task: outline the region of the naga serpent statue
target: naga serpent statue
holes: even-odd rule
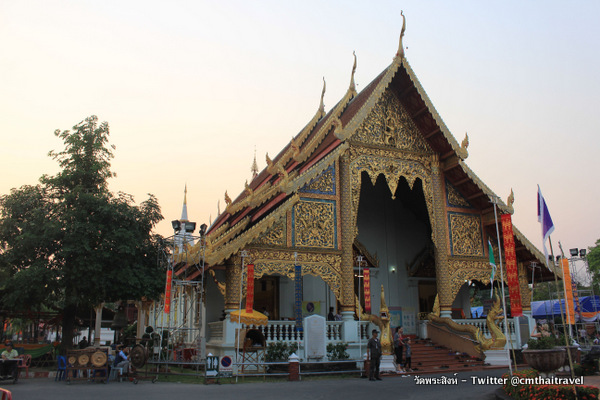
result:
[[[494,302],[492,307],[489,311],[486,320],[487,326],[492,338],[486,338],[480,329],[474,325],[466,324],[458,324],[450,318],[444,318],[440,316],[439,298],[436,296],[435,302],[432,312],[428,315],[428,319],[434,323],[443,324],[455,331],[468,334],[478,343],[475,347],[477,351],[482,352],[492,349],[503,349],[506,343],[506,338],[498,326],[496,321],[505,317],[499,315],[502,311],[499,297],[496,293]]]
[[[383,285],[381,286],[380,315],[378,316],[364,313],[359,301],[355,295],[356,314],[359,316],[359,320],[369,321],[378,326],[380,330],[380,340],[382,348],[382,353],[388,355],[393,353],[392,333],[390,323],[389,310],[385,302],[384,289]]]

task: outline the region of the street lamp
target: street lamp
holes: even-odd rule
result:
[[[186,234],[187,233],[191,233],[195,230],[196,224],[197,223],[193,222],[186,221],[185,223],[184,221],[184,226]]]
[[[180,232],[181,228],[181,222],[178,220],[173,220],[172,223],[173,230],[174,230],[176,234]]]
[[[577,257],[579,253],[578,248],[572,248],[571,250],[570,248],[570,253],[571,257]]]

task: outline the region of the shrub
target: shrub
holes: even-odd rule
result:
[[[561,344],[555,336],[552,335],[548,336],[543,336],[538,338],[534,338],[530,339],[527,343],[527,350],[533,350],[552,349],[557,346],[560,346]]]
[[[345,360],[349,358],[349,354],[346,351],[348,344],[344,342],[340,342],[338,343],[329,343],[326,348],[328,357],[330,361]]]
[[[265,358],[266,362],[280,362],[287,361],[291,354],[297,352],[298,348],[298,343],[294,342],[293,343],[283,342],[277,342],[273,343],[270,343],[267,347]]]

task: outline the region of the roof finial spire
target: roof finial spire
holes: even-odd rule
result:
[[[397,52],[396,57],[403,58],[404,58],[404,49],[402,41],[404,34],[406,26],[406,23],[404,15],[402,10],[401,9],[401,14],[403,21],[401,32],[399,40],[399,47]]]
[[[324,76],[323,78],[323,86],[321,98],[320,102],[319,111],[324,114],[325,112],[324,99],[324,95],[326,91],[326,82]]]
[[[352,70],[350,86],[349,90],[354,94],[352,95],[356,95],[356,89],[354,77],[357,66],[357,58],[355,52],[353,50],[354,62]]]
[[[258,174],[258,169],[256,157],[256,147],[255,145],[254,158],[253,163],[251,167],[252,177],[252,179],[256,178],[256,177]]]
[[[184,200],[182,210],[181,219],[179,220],[184,221],[188,221],[187,206],[187,183],[185,184],[184,193]]]

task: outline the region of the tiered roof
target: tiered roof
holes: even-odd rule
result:
[[[213,266],[222,263],[229,257],[243,248],[270,228],[277,218],[264,218],[268,216],[281,217],[299,200],[298,191],[332,164],[348,146],[352,135],[378,102],[386,90],[392,91],[402,104],[433,151],[439,155],[440,165],[446,178],[473,207],[483,211],[484,224],[490,224],[490,214],[493,219],[493,207],[490,202],[491,198],[499,199],[463,161],[467,158],[468,137],[459,145],[437,112],[406,59],[402,47],[403,26],[398,52],[390,65],[359,93],[355,91],[354,76],[356,68],[356,56],[352,70],[350,86],[344,96],[327,114],[323,105],[324,85],[319,108],[307,125],[272,159],[266,156],[267,165],[232,202],[225,194],[226,208],[215,220],[207,234],[206,262]],[[517,257],[521,260],[534,260],[543,264],[543,256],[516,227],[514,231],[517,248]],[[506,204],[498,199],[499,213],[513,213],[512,201]]]

